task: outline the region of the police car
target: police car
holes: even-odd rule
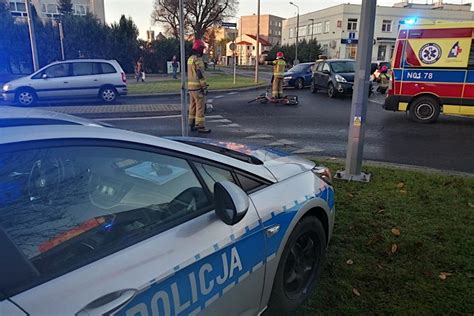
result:
[[[316,286],[326,248],[332,233],[335,215],[334,192],[329,171],[309,161],[272,149],[258,148],[232,143],[190,138],[165,139],[102,126],[65,121],[52,124],[37,120],[30,124],[23,122],[0,128],[0,272],[0,315],[119,315],[134,316],[179,315],[230,315],[289,314],[310,296]]]

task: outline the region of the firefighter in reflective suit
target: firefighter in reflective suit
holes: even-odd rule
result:
[[[201,39],[196,39],[193,44],[192,53],[188,60],[188,88],[190,96],[189,117],[189,124],[192,131],[196,131],[202,133],[208,133],[212,130],[205,128],[205,112],[207,89],[206,79],[204,75],[204,63],[202,58],[205,47],[205,43]]]
[[[272,98],[277,99],[279,99],[283,97],[283,82],[286,64],[286,62],[284,59],[284,54],[281,52],[277,52],[276,56],[276,60],[273,62],[274,68],[273,72],[272,93]]]

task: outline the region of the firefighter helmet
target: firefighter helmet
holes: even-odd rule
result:
[[[195,39],[193,44],[192,49],[198,52],[202,53],[204,50],[206,46],[204,42],[200,39]]]

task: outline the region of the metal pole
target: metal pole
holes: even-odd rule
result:
[[[179,22],[180,44],[180,52],[181,74],[181,124],[182,136],[188,136],[187,119],[187,100],[186,77],[186,65],[187,67],[185,52],[185,41],[184,36],[185,38],[184,21],[184,9],[183,0],[179,0]]]
[[[356,74],[354,84],[354,92],[352,100],[351,117],[348,141],[346,164],[346,170],[337,172],[336,178],[355,181],[369,182],[370,178],[370,174],[366,174],[361,171],[365,132],[366,115],[369,89],[370,85],[369,78],[373,47],[374,27],[375,23],[377,0],[363,0],[361,10],[361,28],[359,34],[359,42],[356,61]]]
[[[299,35],[299,6],[293,3],[294,2],[289,2],[289,3],[297,8],[297,14],[296,31],[296,39],[295,52],[295,56],[294,65],[298,64],[299,63],[298,58],[298,53]]]
[[[63,24],[61,20],[59,20],[59,30],[60,36],[61,52],[62,60],[65,60],[64,40],[64,33]]]
[[[255,83],[258,83],[259,79],[259,65],[260,45],[259,37],[260,29],[260,0],[258,0],[257,11],[257,25],[256,44],[256,56],[255,75]]]
[[[236,38],[237,34],[234,32],[233,38],[233,42],[234,46],[233,47],[234,49],[232,50],[233,56],[233,61],[234,59],[233,66],[233,83],[235,86],[236,82],[236,50],[235,41],[236,43]]]
[[[312,27],[311,37],[311,41],[313,41],[314,29],[314,19],[310,19],[312,20],[311,29]]]
[[[36,39],[35,33],[34,22],[32,16],[32,12],[31,7],[30,0],[26,0],[25,5],[26,3],[27,18],[29,31],[31,48],[33,64],[34,71],[36,71],[39,69],[38,52],[37,54]]]

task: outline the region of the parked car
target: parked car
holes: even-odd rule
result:
[[[9,82],[3,85],[3,97],[5,101],[15,103],[21,106],[29,106],[34,105],[37,101],[94,97],[100,98],[103,102],[110,103],[116,101],[117,97],[127,94],[127,90],[126,76],[123,70],[117,61],[113,60],[89,59],[81,59],[56,62],[46,66],[31,75],[15,80]]]
[[[286,87],[294,87],[298,89],[302,89],[307,86],[311,85],[312,69],[313,64],[314,66],[314,61],[310,63],[302,63],[295,66],[288,70],[284,75],[284,79],[283,86]]]
[[[355,60],[346,59],[333,59],[316,62],[313,68],[313,72],[311,84],[311,92],[315,93],[319,90],[325,90],[330,98],[334,98],[340,95],[351,95],[353,91],[354,78],[355,74]]]
[[[335,213],[334,192],[329,171],[311,162],[280,151],[206,139],[185,138],[165,139],[122,130],[57,122],[58,124],[19,125],[0,128],[0,246],[4,260],[0,260],[0,311],[8,316],[25,315],[25,311],[33,315],[179,315],[243,315],[257,315],[267,310],[270,315],[290,313],[311,295],[317,283],[327,245],[332,235]]]

